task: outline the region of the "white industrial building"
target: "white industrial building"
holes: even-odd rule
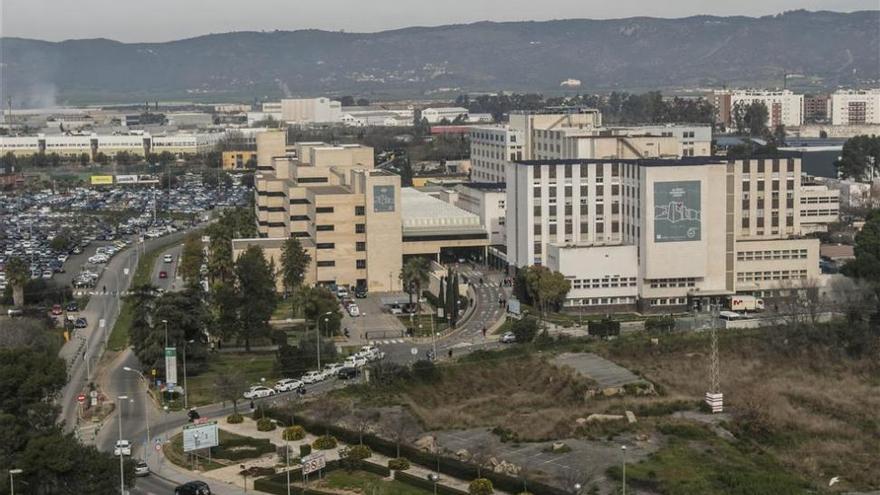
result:
[[[445,120],[451,123],[452,122],[459,117],[466,120],[468,117],[468,109],[461,107],[434,107],[421,110],[421,118],[425,120],[430,124],[438,124]]]
[[[764,104],[768,112],[768,126],[772,129],[779,125],[792,127],[803,125],[804,96],[788,90],[767,90],[748,89],[744,90],[730,90],[730,111],[732,115],[736,110],[737,106],[747,107],[755,101]]]

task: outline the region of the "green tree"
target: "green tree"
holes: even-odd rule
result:
[[[90,158],[89,154],[85,153],[83,153],[79,155],[79,164],[82,166],[86,166],[90,163]]]
[[[871,179],[880,176],[880,136],[859,135],[848,139],[844,144],[840,159],[836,164],[841,177],[862,181]]]
[[[511,331],[514,335],[518,343],[528,343],[533,341],[538,331],[537,322],[532,318],[523,318],[514,322],[511,328]]]
[[[430,263],[426,258],[418,257],[413,257],[408,259],[402,268],[399,277],[403,284],[405,290],[409,295],[410,305],[414,305],[414,296],[419,297],[422,292],[422,288],[429,282],[430,268]]]
[[[215,283],[233,284],[234,280],[234,263],[232,255],[232,233],[224,227],[220,222],[210,225],[206,230],[206,234],[210,237],[207,261],[210,282]]]
[[[270,329],[268,323],[276,307],[277,295],[275,288],[275,280],[272,267],[266,259],[262,248],[258,246],[251,246],[240,255],[235,264],[235,274],[238,282],[239,304],[238,309],[239,321],[238,336],[244,340],[246,352],[250,352],[250,343],[253,338],[268,335]]]
[[[182,277],[187,284],[197,284],[200,279],[201,267],[205,260],[204,250],[200,235],[194,233],[188,235],[185,240],[182,252],[179,270]]]
[[[330,334],[334,334],[338,332],[342,318],[339,308],[339,304],[335,296],[326,287],[303,287],[299,294],[305,318],[317,326],[319,325],[322,332]],[[326,317],[327,321],[323,321]]]
[[[228,373],[221,373],[217,375],[214,382],[219,398],[224,402],[228,401],[233,403],[233,414],[238,414],[237,409],[237,404],[241,397],[242,392],[247,386],[247,382],[239,370],[234,370]]]
[[[95,161],[100,164],[102,165],[106,165],[109,163],[109,159],[107,155],[106,154],[102,152],[98,152],[96,155]]]
[[[24,287],[29,278],[29,272],[28,267],[25,261],[18,257],[11,257],[7,263],[5,269],[6,276],[13,293],[13,302],[15,306],[20,306],[24,305]]]
[[[849,276],[865,280],[873,285],[875,291],[880,297],[880,209],[875,209],[868,216],[865,224],[861,231],[856,235],[854,249],[855,259],[847,263],[843,268],[843,273]]]
[[[275,368],[280,376],[299,376],[308,371],[317,369],[317,338],[315,332],[308,332],[301,337],[296,346],[284,344],[279,347],[276,353],[276,359]],[[332,339],[321,338],[321,363],[334,362],[337,358],[336,346]]]
[[[767,126],[769,118],[768,109],[764,103],[755,101],[745,107],[742,117],[744,127],[747,128],[750,136],[765,136],[769,133]]]
[[[561,273],[552,271],[545,266],[537,265],[527,267],[525,275],[526,288],[530,297],[538,307],[542,317],[546,315],[547,310],[552,307],[561,305],[570,288],[570,283]]]
[[[288,291],[292,293],[303,284],[306,271],[311,261],[311,257],[304,249],[298,238],[292,237],[284,241],[282,249],[281,263],[282,267],[282,279],[284,288]]]

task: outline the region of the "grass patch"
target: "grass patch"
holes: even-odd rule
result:
[[[430,337],[432,325],[431,320],[434,320],[433,325],[435,332],[444,332],[448,327],[448,323],[444,318],[440,318],[432,314],[419,314],[410,319],[410,315],[400,315],[396,318],[408,329],[413,327],[415,336],[425,337]]]
[[[190,406],[195,406],[209,404],[221,401],[216,392],[215,382],[217,376],[225,374],[239,373],[250,383],[255,384],[260,383],[260,378],[265,378],[267,385],[271,385],[277,378],[274,371],[275,354],[270,352],[228,353],[213,353],[207,361],[207,369],[203,372],[196,376],[188,376],[188,382],[189,394],[188,398]]]
[[[343,490],[372,495],[424,495],[431,492],[394,480],[386,481],[379,475],[363,471],[348,471],[339,469],[327,473],[324,479],[319,483],[319,487],[323,487],[336,490]]]
[[[684,424],[664,426],[661,430],[671,436],[669,443],[643,461],[627,466],[627,482],[634,486],[667,495],[714,494],[737,495],[798,495],[808,492],[809,484],[789,473],[772,457],[758,452],[742,451],[739,447],[717,437],[704,428]],[[615,466],[609,470],[609,475],[619,480],[621,476],[621,467]]]
[[[183,451],[183,444],[182,433],[178,433],[170,438],[170,440],[163,445],[163,452],[166,458],[175,465],[188,469],[193,468],[193,457],[189,454]],[[199,457],[197,460],[199,466],[205,470],[212,470],[224,467],[225,465],[206,458]],[[221,446],[224,441],[235,438],[243,439],[248,438],[220,429],[219,436]]]

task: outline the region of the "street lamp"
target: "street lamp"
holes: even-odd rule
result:
[[[194,339],[192,340],[184,341],[183,348],[183,358],[184,388],[184,408],[188,410],[188,396],[187,377],[186,356],[187,344],[194,343],[195,341]]]
[[[7,472],[9,472],[10,480],[10,495],[14,495],[14,475],[22,474],[23,470],[21,469],[15,468],[17,469],[11,469]]]
[[[148,402],[149,398],[149,387],[148,382],[144,375],[141,372],[126,366],[122,369],[127,372],[131,372],[137,374],[146,386],[145,393],[146,397],[144,401],[145,418],[146,428],[146,437],[145,456],[148,460],[150,453],[150,444],[151,438],[150,431],[149,408]]]
[[[317,338],[316,348],[317,352],[317,370],[320,371],[321,367],[320,357],[321,337],[321,332],[320,325],[322,319],[325,324],[325,329],[326,331],[326,326],[329,321],[328,315],[329,316],[333,314],[331,311],[329,311],[320,316],[324,317],[320,319],[317,322],[316,330]]]
[[[627,449],[626,445],[621,445],[622,457],[622,495],[626,495],[626,455]]]
[[[119,405],[118,425],[119,439],[121,442],[122,438],[122,406],[125,400],[128,400],[128,396],[124,395],[117,396],[117,402]],[[124,480],[124,461],[123,452],[120,445],[119,451],[120,471],[120,495],[125,495]]]
[[[244,480],[244,493],[247,493],[247,470],[244,464],[241,464],[240,467],[242,469],[242,473]]]
[[[165,339],[165,348],[169,347],[168,346],[168,323],[167,319],[162,319],[164,320],[161,320],[164,325],[165,333],[164,335]]]

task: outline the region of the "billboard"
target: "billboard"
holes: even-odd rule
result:
[[[672,242],[699,241],[701,237],[701,181],[654,182],[654,242]]]
[[[133,184],[138,182],[138,175],[116,175],[116,184]]]
[[[395,209],[395,188],[391,185],[375,185],[373,189],[373,200],[374,212],[393,212]]]
[[[107,175],[94,175],[90,177],[91,185],[113,185],[113,176]]]
[[[176,347],[165,347],[165,367],[166,381],[168,389],[171,390],[176,386],[177,380],[176,355]]]
[[[199,424],[184,425],[183,430],[183,450],[186,452],[218,446],[219,444],[218,426],[216,420]]]
[[[301,458],[302,472],[304,474],[309,474],[312,472],[318,471],[326,467],[326,461],[324,453],[314,453]]]

